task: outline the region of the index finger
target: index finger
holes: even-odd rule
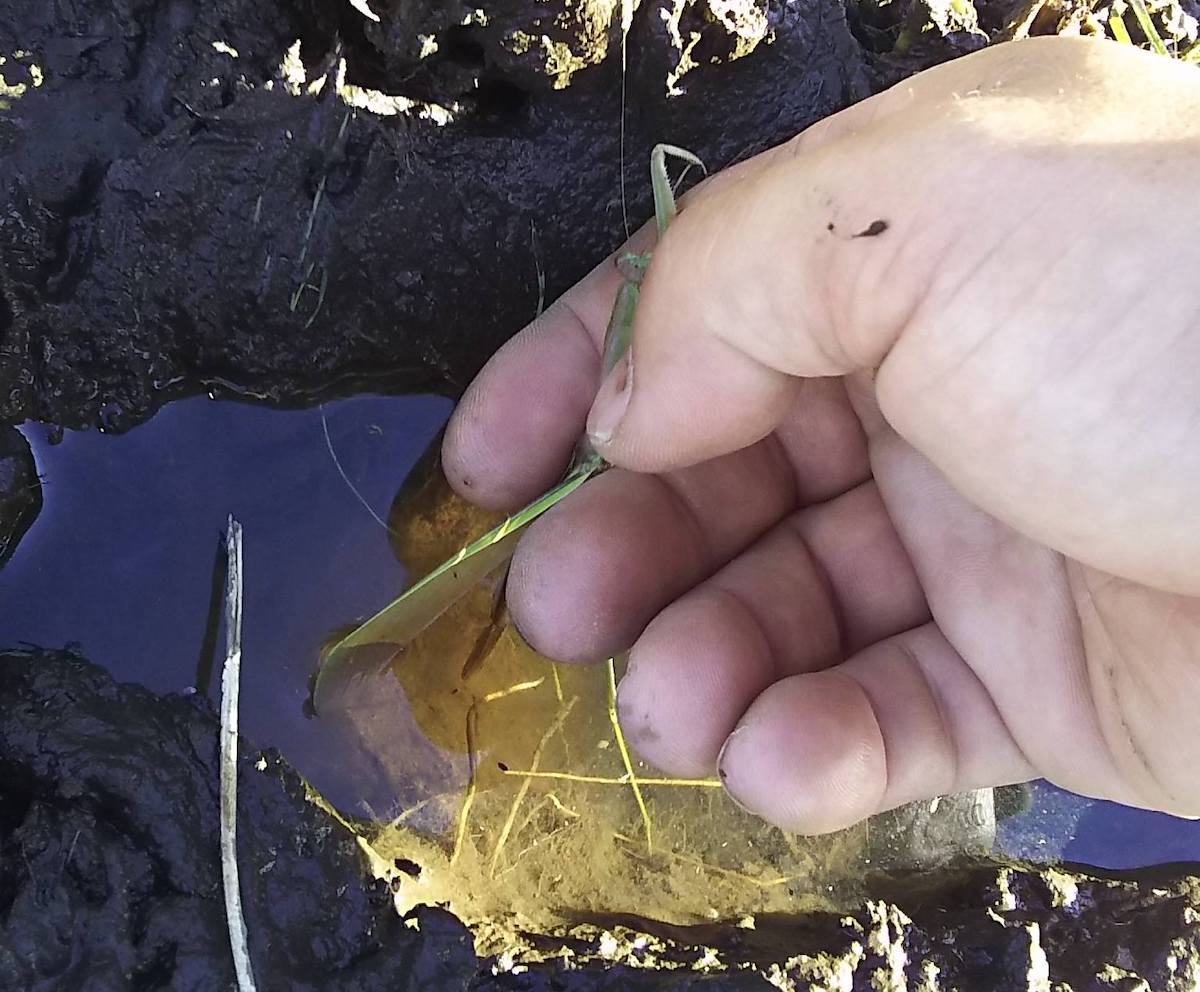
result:
[[[584,431],[587,414],[598,386],[600,370],[599,350],[609,315],[622,279],[611,256],[559,299],[538,318],[499,349],[468,388],[450,420],[444,438],[442,463],[447,479],[460,495],[488,508],[506,509],[521,505],[556,482]]]
[[[524,504],[558,480],[585,428],[587,416],[600,382],[600,351],[622,278],[615,261],[625,252],[642,253],[653,247],[653,224],[648,223],[536,319],[498,350],[467,390],[449,422],[443,443],[442,462],[447,479],[459,495],[487,508],[510,509]],[[715,174],[690,191],[686,199],[702,196],[761,169],[779,152],[778,147]]]

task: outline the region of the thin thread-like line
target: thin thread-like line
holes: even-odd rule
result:
[[[512,803],[508,816],[503,826],[492,856],[490,870],[491,877],[495,878],[501,853],[512,831],[518,811],[528,793],[531,782],[531,776],[525,776]],[[578,700],[576,695],[559,713],[556,719],[544,733],[532,756],[531,769],[536,770],[546,746],[550,739],[562,726]]]
[[[506,769],[502,773],[510,776],[558,780],[581,784],[594,784],[626,786],[630,781],[628,777],[615,778],[610,776],[590,775],[556,771],[545,771],[534,769]],[[723,788],[723,783],[714,779],[637,778],[639,786],[687,787],[700,788]]]
[[[376,522],[388,532],[393,533],[388,525],[374,510],[349,478],[340,461],[334,449],[328,425],[323,402],[319,407],[323,432],[328,452],[342,480],[359,502]]]
[[[633,18],[633,0],[622,0],[621,77],[621,94],[619,152],[620,189],[623,223],[626,240],[631,235],[627,205],[625,169],[627,86],[627,58],[628,34]]]

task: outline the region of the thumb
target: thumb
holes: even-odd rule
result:
[[[879,364],[919,299],[937,251],[913,251],[918,192],[929,180],[920,174],[922,159],[889,116],[816,147],[810,141],[775,150],[766,165],[689,199],[660,242],[643,284],[631,349],[602,384],[587,424],[594,445],[609,461],[638,471],[662,471],[705,460],[750,444],[770,433],[793,403],[802,377],[841,375]]]
[[[1200,145],[1197,76],[1184,65],[1116,44],[1044,38],[984,50],[925,73],[852,109],[869,108],[863,125],[777,149],[763,166],[697,192],[666,232],[647,272],[628,357],[604,381],[587,421],[593,445],[607,460],[632,470],[660,472],[704,461],[763,439],[793,407],[803,378],[874,371],[874,400],[890,426],[940,470],[959,493],[1010,527],[1096,569],[1175,593],[1200,593],[1200,531],[1194,524],[1200,481],[1200,452],[1192,441],[1200,415],[1194,380],[1200,357],[1194,286],[1183,280],[1162,288],[1157,274],[1194,272],[1200,258],[1193,232],[1200,210],[1186,195]],[[1113,97],[1124,92],[1154,92],[1153,111]]]

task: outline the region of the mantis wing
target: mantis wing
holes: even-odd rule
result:
[[[318,714],[328,707],[351,681],[387,667],[398,652],[408,645],[472,588],[511,558],[522,531],[541,515],[579,487],[604,467],[604,461],[593,455],[576,465],[561,483],[458,552],[404,592],[390,604],[337,642],[324,656],[316,678],[312,700],[314,709]]]

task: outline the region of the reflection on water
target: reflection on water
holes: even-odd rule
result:
[[[45,510],[0,577],[0,646],[27,641],[55,647],[71,640],[118,677],[167,691],[201,685],[216,645],[211,632],[214,563],[226,514],[235,513],[246,529],[245,653],[242,698],[242,730],[259,745],[277,747],[327,799],[348,814],[370,817],[380,851],[422,865],[419,880],[402,885],[402,900],[446,900],[472,920],[514,910],[529,919],[553,912],[630,912],[679,921],[805,908],[850,897],[864,872],[884,865],[937,863],[953,850],[988,848],[996,831],[1002,852],[1043,861],[1064,857],[1116,868],[1200,857],[1200,825],[1081,799],[1039,783],[1014,807],[1012,793],[978,796],[965,803],[927,804],[818,841],[770,830],[734,806],[714,784],[669,781],[625,752],[609,709],[608,671],[554,666],[530,652],[508,628],[490,626],[496,600],[483,585],[398,658],[386,677],[364,682],[339,713],[313,721],[302,714],[317,650],[335,628],[372,613],[395,596],[410,570],[421,574],[491,522],[423,477],[397,491],[450,410],[447,400],[363,397],[316,410],[285,412],[198,399],[174,404],[128,435],[69,434],[59,446],[28,429],[45,483]]]

